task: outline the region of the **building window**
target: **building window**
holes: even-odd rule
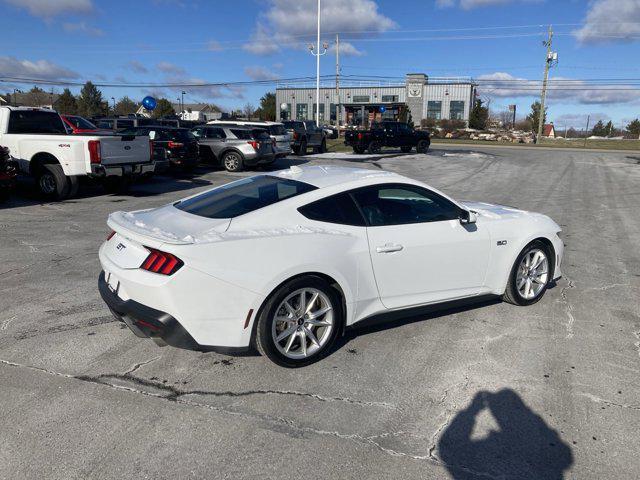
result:
[[[296,120],[308,120],[308,104],[304,103],[298,103],[296,106]]]
[[[281,108],[280,112],[280,116],[281,120],[290,120],[291,118],[291,107],[292,107],[291,103],[287,103],[286,105],[286,109]]]
[[[427,118],[432,119],[439,120],[441,119],[442,103],[441,101],[427,101]]]
[[[332,122],[336,122],[337,120],[337,104],[333,103],[331,103],[330,106],[330,121]]]
[[[353,103],[369,103],[370,101],[370,96],[353,96]]]
[[[450,120],[463,120],[464,116],[465,102],[463,101],[450,101]]]
[[[321,102],[320,107],[319,121],[324,121],[325,117],[325,104]],[[313,103],[313,119],[315,119],[317,110],[317,104]]]
[[[382,98],[382,102],[385,103],[397,103],[399,100],[399,96],[397,95],[383,95]]]

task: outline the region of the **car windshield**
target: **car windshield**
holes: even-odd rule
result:
[[[95,130],[97,127],[92,123],[82,117],[77,116],[65,117],[75,128],[80,129]]]
[[[173,205],[178,209],[196,215],[209,218],[233,218],[260,209],[278,202],[317,189],[313,186],[299,181],[263,175],[259,175],[227,184],[196,196],[179,202]]]
[[[285,135],[286,133],[285,127],[282,125],[273,125],[269,126],[269,131],[271,135]]]

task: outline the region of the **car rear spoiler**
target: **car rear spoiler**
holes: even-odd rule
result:
[[[188,245],[196,242],[193,238],[186,239],[178,237],[170,232],[164,231],[157,227],[148,226],[138,220],[131,214],[126,212],[118,211],[109,215],[107,223],[112,230],[126,237],[145,245],[155,248],[159,248],[162,244],[183,245]]]

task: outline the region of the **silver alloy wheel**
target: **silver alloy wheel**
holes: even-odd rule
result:
[[[49,173],[44,173],[46,174],[41,175],[39,179],[39,185],[42,192],[46,194],[51,194],[55,192],[56,188],[56,184],[55,179],[53,175]]]
[[[528,300],[534,299],[542,292],[548,281],[549,275],[549,264],[547,256],[541,249],[534,249],[527,252],[522,259],[518,268],[516,279],[516,288],[519,294],[523,299]]]
[[[280,304],[276,310],[272,327],[272,340],[280,353],[291,359],[300,359],[310,357],[322,349],[330,339],[335,325],[332,305],[326,294],[316,288],[304,288],[295,291],[286,297]]]
[[[239,156],[235,153],[229,153],[225,156],[224,161],[226,170],[234,171],[238,169],[239,165]]]

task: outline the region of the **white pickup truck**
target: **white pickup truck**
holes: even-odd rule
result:
[[[80,177],[90,177],[103,179],[109,184],[127,183],[133,176],[154,173],[154,163],[152,157],[152,147],[147,137],[86,134],[68,134],[63,122],[57,112],[49,109],[25,107],[2,107],[0,109],[0,145],[8,147],[11,155],[17,160],[21,171],[34,177],[41,193],[47,198],[59,200],[75,195],[77,191]]]

